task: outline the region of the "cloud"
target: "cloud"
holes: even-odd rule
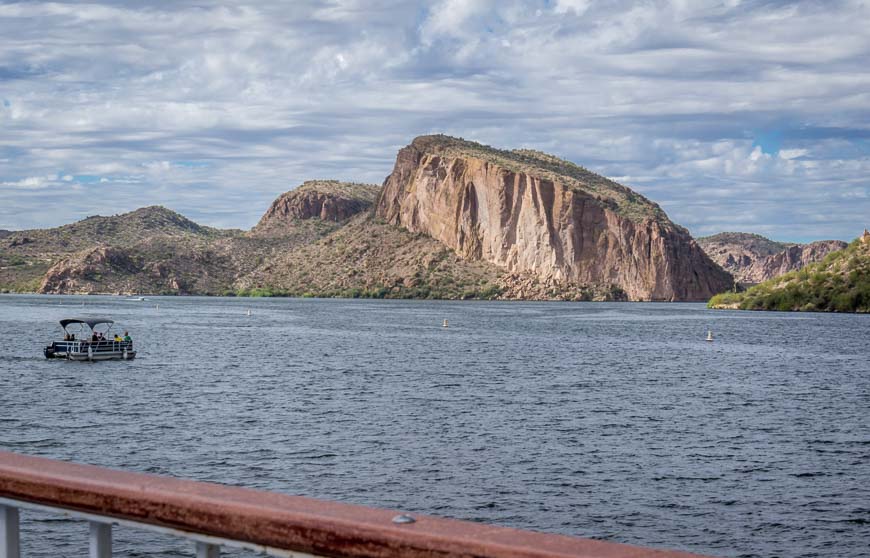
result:
[[[503,147],[531,147],[554,153],[625,182],[660,203],[672,218],[697,234],[739,229],[773,234],[779,239],[850,238],[867,225],[870,147],[870,34],[870,11],[861,1],[793,2],[651,0],[640,2],[442,0],[438,2],[335,0],[323,2],[265,2],[226,5],[196,1],[150,4],[134,2],[31,2],[0,5],[0,223],[13,228],[48,226],[98,213],[115,213],[154,203],[167,205],[209,225],[247,228],[253,225],[274,197],[309,178],[328,177],[381,183],[399,148],[422,133],[445,132]],[[40,210],[65,185],[68,198],[54,213]]]
[[[0,187],[12,190],[32,190],[48,188],[57,183],[58,179],[57,175],[49,175],[47,176],[34,176],[26,177],[20,180],[12,181],[0,182]]]

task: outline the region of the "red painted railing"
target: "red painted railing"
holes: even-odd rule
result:
[[[331,502],[270,492],[129,472],[5,452],[0,452],[0,508],[13,509],[17,503],[76,512],[92,520],[92,546],[94,539],[93,517],[105,518],[104,523],[115,521],[165,529],[195,539],[197,534],[222,542],[237,541],[283,551],[289,551],[336,558],[631,558],[686,558],[696,555],[494,526],[413,514],[413,521],[401,523],[400,512]],[[9,519],[6,526],[6,539],[18,537],[12,530]],[[16,511],[13,528],[17,531],[18,516]]]

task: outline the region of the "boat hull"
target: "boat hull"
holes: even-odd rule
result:
[[[72,352],[67,354],[66,359],[74,361],[92,361],[115,360],[130,360],[134,359],[136,355],[136,351],[128,351],[126,352],[102,352],[90,354],[86,353],[78,353]]]

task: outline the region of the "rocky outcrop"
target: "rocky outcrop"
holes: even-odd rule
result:
[[[712,259],[735,277],[738,282],[744,285],[751,285],[763,282],[822,260],[830,253],[844,249],[848,243],[835,240],[819,241],[807,244],[792,244],[776,242],[756,234],[746,233],[722,233],[700,239],[697,241]]]
[[[423,136],[399,152],[394,169],[385,182],[376,209],[377,216],[393,224],[434,237],[468,260],[486,260],[512,272],[533,274],[541,280],[587,288],[622,291],[629,300],[656,300],[671,301],[702,300],[732,287],[732,278],[707,257],[686,230],[672,223],[657,205],[627,188],[570,163],[533,151],[501,151],[446,136]]]
[[[41,283],[38,292],[45,294],[86,293],[99,291],[98,285],[105,280],[106,276],[120,274],[129,275],[141,271],[141,265],[132,258],[126,249],[108,246],[99,246],[59,261],[48,270]]]
[[[256,227],[255,231],[263,231],[281,229],[297,220],[319,219],[323,221],[340,222],[371,208],[380,190],[377,186],[361,184],[322,180],[305,182],[301,186],[282,195],[273,202]]]

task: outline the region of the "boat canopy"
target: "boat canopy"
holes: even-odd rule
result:
[[[89,328],[93,329],[96,325],[103,324],[112,324],[115,322],[113,320],[106,318],[72,318],[60,320],[60,324],[65,330],[68,325],[73,324],[86,324]]]

